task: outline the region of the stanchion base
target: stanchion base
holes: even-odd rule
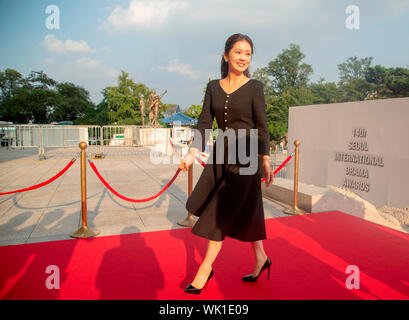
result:
[[[302,215],[306,214],[306,212],[302,210],[296,206],[296,207],[289,208],[285,210],[282,211],[286,214],[293,215]]]
[[[74,238],[87,238],[97,236],[100,232],[100,231],[95,229],[86,227],[87,226],[83,226],[75,232],[71,233],[70,236]]]
[[[178,225],[188,227],[192,227],[195,223],[196,221],[190,213],[183,221],[177,223]]]

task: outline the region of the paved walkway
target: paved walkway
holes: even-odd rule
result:
[[[79,158],[64,175],[52,183],[40,189],[9,195],[0,195],[0,246],[8,245],[71,239],[70,234],[81,226],[80,162]],[[187,198],[187,185],[188,175],[187,171],[181,171],[172,185],[158,197],[148,202],[136,203],[127,202],[117,197],[107,190],[88,165],[87,170],[87,192],[88,226],[99,229],[101,236],[124,234],[129,230],[141,232],[182,228],[177,223],[187,217],[185,206]],[[164,164],[154,164],[150,159],[150,148],[145,147],[137,148],[121,148],[106,150],[106,158],[93,160],[100,173],[116,191],[130,198],[146,198],[157,194],[171,179],[177,171],[179,160],[175,157],[176,163]],[[0,149],[0,193],[23,188],[48,180],[66,166],[73,157],[78,156],[79,148],[60,148],[46,151],[47,160],[38,160],[37,149],[10,150]],[[287,206],[278,202],[263,198],[265,218],[287,216],[282,212]],[[194,186],[203,169],[201,165],[195,163],[193,177]],[[87,149],[89,155],[97,150]]]

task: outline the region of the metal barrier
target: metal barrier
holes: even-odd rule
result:
[[[25,147],[38,147],[40,144],[40,134],[39,130],[40,126],[38,125],[6,125],[2,124],[0,130],[1,147],[5,147],[9,148],[18,147],[22,148]]]
[[[299,149],[300,143],[299,139],[294,141],[295,148],[294,175],[294,181],[293,202],[293,207],[288,209],[284,210],[284,213],[292,215],[301,215],[305,214],[305,211],[304,211],[299,208],[297,203],[298,199],[298,177],[299,157]]]
[[[165,143],[170,136],[171,132],[171,128],[163,128],[144,126],[95,126],[71,125],[65,126],[42,124],[30,125],[0,124],[0,135],[1,147],[13,147],[17,148],[32,147],[76,147],[82,140],[89,145],[110,146],[151,146],[160,143]]]
[[[82,141],[86,142],[90,145],[97,145],[101,139],[101,127],[97,126],[71,126],[37,125],[1,125],[0,130],[1,147],[12,147],[16,148],[35,147],[75,147]]]
[[[169,139],[171,132],[171,128],[164,128],[141,126],[103,126],[100,145],[101,145],[101,152],[106,153],[109,147],[132,147],[153,146],[157,147],[159,151],[165,154],[169,154],[170,150],[168,139]]]

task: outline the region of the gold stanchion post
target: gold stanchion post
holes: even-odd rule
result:
[[[182,221],[177,223],[179,224],[177,225],[188,227],[192,227],[195,223],[196,221],[192,213],[188,212],[188,214],[186,218]],[[192,194],[193,182],[193,166],[195,162],[195,159],[192,164],[192,165],[189,166],[188,171],[188,195],[190,198],[191,192]],[[188,145],[190,145],[192,143],[193,139],[191,139],[188,141]]]
[[[80,158],[81,162],[81,202],[82,220],[82,224],[81,228],[74,232],[70,234],[71,237],[76,238],[84,238],[93,237],[101,233],[98,230],[88,227],[87,222],[87,203],[86,180],[86,156],[85,149],[87,148],[87,144],[85,142],[81,142],[79,145],[81,152]]]
[[[187,227],[192,227],[195,223],[196,221],[192,214],[189,211],[188,214],[186,218],[182,221],[177,223],[179,225]],[[190,198],[191,192],[192,194],[193,176],[193,165],[195,163],[192,163],[192,165],[189,166],[188,171],[188,195]]]
[[[300,143],[299,139],[294,141],[295,148],[295,152],[294,171],[294,186],[293,203],[293,207],[288,209],[284,210],[284,213],[294,215],[301,215],[305,213],[303,210],[299,209],[297,205],[298,187],[298,176],[299,156],[299,147]]]

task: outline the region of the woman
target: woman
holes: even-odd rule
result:
[[[235,140],[236,149],[232,148],[232,142],[225,143],[227,137],[217,138],[213,148],[213,153],[209,157],[213,162],[208,161],[186,204],[187,210],[199,218],[190,232],[209,240],[205,257],[194,279],[186,288],[185,292],[198,294],[213,275],[212,265],[222,246],[223,240],[227,236],[243,241],[251,242],[255,258],[254,271],[241,279],[245,281],[255,282],[263,270],[267,269],[269,274],[271,263],[264,250],[262,240],[266,238],[263,203],[260,180],[264,172],[266,187],[270,186],[273,181],[273,175],[269,160],[269,134],[266,120],[264,95],[262,82],[250,78],[249,66],[253,52],[253,42],[248,36],[241,34],[234,34],[227,39],[221,63],[221,80],[211,80],[207,86],[202,112],[198,120],[197,131],[201,134],[195,135],[188,153],[180,163],[179,168],[185,171],[194,161],[195,157],[199,150],[203,152],[215,117],[219,128],[223,131],[232,130],[237,134],[238,129],[246,129],[246,153],[249,149],[250,139],[248,133],[251,129],[258,129],[257,140],[258,153],[255,159],[257,166],[257,171],[253,174],[241,174],[240,169],[249,168],[249,162],[243,162],[242,158],[234,163],[226,157],[229,151],[238,150],[239,138]],[[224,162],[217,161],[221,155],[216,156],[218,150],[217,145],[221,143],[220,139],[225,139],[222,149]]]

